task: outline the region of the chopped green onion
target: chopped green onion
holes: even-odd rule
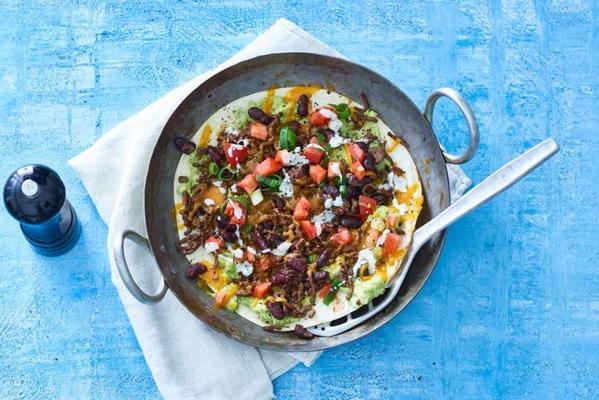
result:
[[[339,192],[341,197],[344,198],[346,197],[348,191],[347,184],[347,179],[343,175],[339,177],[339,184],[340,184],[339,188]]]
[[[308,258],[310,263],[315,262],[316,262],[317,258],[317,255],[315,254],[311,254]]]
[[[210,175],[214,176],[218,176],[220,170],[219,166],[215,162],[211,162],[208,166],[208,171]]]
[[[379,172],[385,170],[390,167],[391,167],[391,164],[388,159],[383,159],[383,160],[375,165],[375,169]]]
[[[245,195],[229,195],[229,198],[239,203],[247,210],[250,208],[251,204],[251,203],[247,196]]]
[[[261,203],[264,199],[263,195],[260,189],[258,188],[251,193],[250,198],[251,201],[254,206],[255,206]]]
[[[329,291],[325,297],[324,296],[323,303],[327,306],[331,304],[334,298],[335,293],[330,290]]]
[[[316,136],[320,144],[322,144],[326,143],[326,138],[322,133],[318,132],[317,131]],[[329,146],[328,144],[327,146]]]
[[[278,190],[282,181],[282,179],[279,175],[271,174],[273,175],[264,176],[258,175],[256,179],[260,183],[269,188],[273,190]]]
[[[290,150],[295,148],[297,143],[296,138],[296,133],[290,127],[286,126],[280,129],[279,136],[279,140],[280,148]]]
[[[228,168],[229,167],[224,167],[218,172],[217,177],[220,180],[231,180],[235,176],[235,172]]]
[[[250,235],[249,234],[251,230],[251,225],[249,221],[247,221],[244,225],[244,231],[246,235]]]
[[[347,103],[340,103],[335,106],[335,109],[338,116],[341,120],[347,120],[350,118],[351,114],[351,110]]]
[[[347,196],[348,188],[347,190],[347,185],[343,184],[339,186],[339,192],[341,197],[344,198]]]
[[[331,282],[331,286],[327,294],[323,300],[324,305],[329,305],[334,299],[336,293],[339,288],[343,282],[338,278],[336,278]]]

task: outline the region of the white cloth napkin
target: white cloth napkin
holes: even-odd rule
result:
[[[112,258],[111,245],[116,234],[124,229],[131,229],[146,236],[142,210],[145,176],[153,147],[165,123],[178,104],[197,86],[217,71],[247,58],[270,53],[307,51],[343,57],[338,53],[287,20],[281,18],[267,31],[215,70],[204,73],[175,89],[109,131],[91,147],[69,161],[87,189],[103,220],[109,225],[108,244],[113,280],[158,388],[165,399],[225,399],[250,400],[269,399],[273,397],[271,380],[286,372],[300,361],[309,367],[321,353],[280,353],[261,350],[236,342],[213,331],[187,311],[169,291],[159,304],[145,306],[134,299],[123,285]],[[161,278],[153,258],[133,245],[127,245],[126,250],[128,263],[137,282],[149,293],[157,292]],[[452,196],[459,195],[470,185],[470,181],[458,167],[449,166]]]

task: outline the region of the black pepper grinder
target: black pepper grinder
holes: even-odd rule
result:
[[[4,203],[9,213],[19,221],[22,232],[27,240],[37,252],[49,256],[55,256],[63,254],[70,250],[76,242],[80,234],[81,228],[75,211],[66,198],[64,185],[59,176],[51,169],[38,163],[18,168],[8,179],[4,188]]]

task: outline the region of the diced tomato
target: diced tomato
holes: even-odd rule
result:
[[[248,262],[253,263],[254,263],[256,259],[255,254],[249,251],[246,251],[245,254]]]
[[[380,234],[377,230],[373,229],[370,229],[367,234],[365,241],[365,246],[368,248],[372,248],[375,246]]]
[[[317,164],[315,165],[311,165],[309,169],[309,174],[311,178],[316,184],[320,184],[325,178],[327,173],[327,171],[319,165]]]
[[[246,211],[240,203],[235,201],[229,200],[225,208],[225,213],[230,219],[230,224],[241,225],[245,224],[246,220]]]
[[[310,113],[309,119],[309,123],[312,125],[324,125],[328,123],[330,119],[322,114],[318,111],[317,111]]]
[[[230,299],[229,294],[229,289],[227,288],[223,288],[216,292],[215,297],[215,306],[218,308],[223,308],[229,300]]]
[[[392,232],[389,232],[386,237],[385,241],[383,245],[383,254],[387,255],[391,255],[395,253],[397,250],[399,246],[400,240],[400,235],[397,234]]]
[[[308,216],[310,210],[311,204],[309,200],[302,196],[298,201],[295,206],[293,216],[294,219],[299,221],[301,220],[305,220]]]
[[[319,293],[319,295],[322,299],[323,298],[327,295],[331,288],[331,284],[330,283],[326,283],[322,288]]]
[[[360,161],[354,161],[352,165],[352,171],[354,174],[358,179],[358,180],[362,180],[364,177],[366,173],[365,169],[362,165]]]
[[[268,281],[264,282],[260,282],[256,284],[253,289],[252,293],[254,297],[261,298],[265,297],[268,293],[271,287],[272,283]]]
[[[394,228],[396,224],[398,215],[394,212],[389,212],[387,215],[386,220],[386,224],[387,228]]]
[[[258,187],[258,183],[256,179],[254,174],[250,173],[245,176],[237,185],[243,189],[249,194],[250,194]]]
[[[376,200],[364,195],[360,195],[358,203],[359,203],[359,217],[364,221],[368,216],[372,214],[376,208],[377,204]]]
[[[303,221],[299,221],[300,225],[305,237],[309,240],[314,240],[317,236],[316,229],[315,225],[311,222],[306,220],[301,220]]]
[[[274,173],[278,171],[282,168],[282,164],[276,161],[272,157],[268,157],[258,164],[255,169],[255,173],[259,175],[266,176]]]
[[[359,161],[361,164],[364,160],[365,156],[365,152],[361,149],[359,145],[355,143],[350,143],[349,145],[349,149],[352,157],[354,161]]]
[[[213,243],[217,245],[219,249],[224,247],[224,243],[222,239],[218,237],[212,236],[206,240],[206,244]]]
[[[318,164],[323,156],[324,152],[321,148],[317,147],[306,147],[304,150],[303,155],[313,164]]]
[[[238,144],[234,144],[227,143],[224,145],[225,155],[228,162],[232,167],[243,161],[246,157],[248,153],[248,148],[244,146]]]
[[[282,150],[278,150],[275,156],[275,161],[282,165],[286,165],[285,160],[288,159],[288,154],[289,154],[288,150],[284,149]]]
[[[256,122],[252,122],[249,127],[250,135],[251,136],[260,140],[266,140],[268,136],[268,129],[266,125]]]
[[[340,227],[339,226],[337,233],[333,234],[330,239],[331,241],[332,242],[338,245],[342,245],[350,243],[353,239],[351,234],[348,229]]]

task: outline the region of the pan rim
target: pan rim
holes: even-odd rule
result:
[[[282,346],[278,344],[270,344],[252,337],[242,337],[220,329],[213,325],[203,316],[195,312],[194,308],[175,290],[173,290],[169,282],[173,277],[165,273],[166,267],[159,262],[156,253],[161,250],[155,247],[154,242],[150,238],[150,232],[147,227],[151,217],[148,211],[148,202],[151,200],[148,195],[149,187],[148,183],[153,162],[159,150],[157,144],[165,133],[168,126],[190,98],[205,85],[209,86],[221,76],[226,74],[246,63],[255,63],[274,58],[296,57],[304,55],[312,57],[320,58],[324,61],[344,63],[360,69],[362,73],[373,75],[394,90],[402,94],[412,107],[417,110],[422,122],[434,140],[435,151],[441,152],[441,146],[432,128],[417,105],[395,84],[377,72],[367,67],[349,60],[337,57],[307,52],[287,52],[281,53],[268,54],[246,59],[216,71],[212,76],[198,84],[176,107],[169,117],[156,140],[145,173],[143,210],[144,214],[144,222],[152,254],[156,260],[160,270],[161,275],[177,300],[195,317],[199,319],[213,330],[242,343],[267,350],[286,352],[307,352],[324,350],[342,345],[364,337],[378,329],[397,316],[414,298],[424,287],[439,260],[445,244],[446,230],[444,230],[437,235],[435,241],[435,251],[431,258],[431,267],[405,299],[387,314],[371,321],[377,321],[368,329],[358,334],[350,335],[355,328],[334,337],[322,341],[322,345],[304,346],[300,345]],[[443,172],[443,185],[449,194],[449,179],[446,168]],[[444,208],[450,203],[448,198]],[[419,225],[423,222],[419,218]],[[313,341],[304,343],[316,343]]]

